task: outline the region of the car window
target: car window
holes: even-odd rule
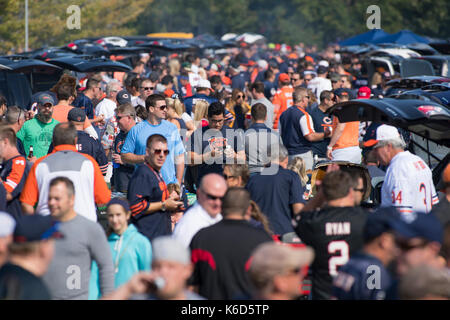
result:
[[[0,72],[0,91],[6,98],[8,102],[8,105],[16,105],[20,107],[25,108],[29,105],[31,97],[31,89],[30,84],[27,78],[24,74],[19,73],[5,72]]]

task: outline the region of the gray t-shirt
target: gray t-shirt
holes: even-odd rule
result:
[[[264,96],[264,98],[253,100],[251,106],[255,105],[257,103],[261,103],[265,105],[267,110],[267,117],[265,123],[265,125],[271,129],[273,128],[274,116],[274,107],[272,103],[266,98]]]
[[[102,295],[108,294],[114,290],[114,270],[112,257],[105,233],[100,225],[85,218],[82,216],[78,215],[70,221],[61,223],[60,230],[64,238],[55,241],[55,249],[54,256],[47,272],[44,276],[44,280],[50,291],[53,299],[76,300],[88,300],[88,295],[92,261],[95,260],[99,269],[100,290]]]

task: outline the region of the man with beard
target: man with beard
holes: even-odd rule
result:
[[[25,151],[29,157],[31,146],[33,151],[33,156],[28,158],[28,161],[32,162],[41,157],[47,155],[49,147],[52,141],[54,127],[60,122],[52,118],[53,112],[54,100],[52,96],[46,93],[42,93],[38,98],[38,112],[34,118],[25,122],[21,129],[17,134],[17,136],[23,143]]]

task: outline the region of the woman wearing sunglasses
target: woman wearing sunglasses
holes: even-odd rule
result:
[[[232,117],[230,117],[230,121],[228,123],[228,127],[235,129],[245,129],[245,124],[246,114],[250,112],[250,105],[245,101],[246,97],[243,91],[237,89],[233,89],[231,97],[226,104],[226,109],[231,113]]]

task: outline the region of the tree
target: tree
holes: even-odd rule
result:
[[[29,45],[32,50],[44,46],[59,46],[80,38],[88,37],[132,35],[136,34],[136,25],[134,21],[153,0],[82,0],[76,2],[80,9],[80,29],[74,29],[70,30],[67,26],[67,20],[70,16],[66,9],[75,3],[65,0],[29,0]],[[0,0],[0,38],[5,40],[0,42],[0,50],[7,51],[13,48],[21,48],[24,41],[24,0]]]

